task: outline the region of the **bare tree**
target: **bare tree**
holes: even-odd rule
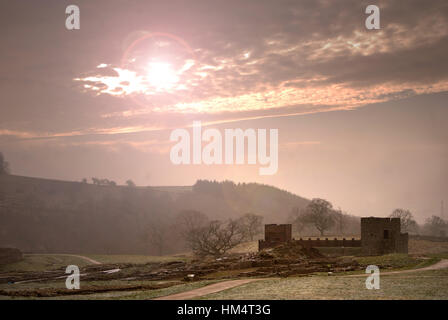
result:
[[[165,225],[159,222],[154,222],[149,225],[148,225],[146,233],[144,235],[144,239],[149,242],[150,245],[156,249],[158,255],[163,255],[165,249],[167,229]]]
[[[345,233],[350,231],[350,220],[354,218],[340,208],[337,208],[339,209],[335,211],[333,215],[335,222],[337,225],[338,232],[340,235],[344,235]],[[355,221],[356,224],[359,224],[359,221]]]
[[[95,185],[110,186],[116,186],[116,182],[112,180],[104,179],[100,179],[93,177],[91,179],[93,184]]]
[[[425,223],[425,229],[427,229],[431,235],[438,236],[445,236],[447,227],[447,223],[441,218],[433,215],[432,217],[427,219]]]
[[[244,233],[236,220],[230,220],[226,222],[216,221],[209,222],[206,226],[191,231],[187,237],[187,241],[190,247],[196,255],[203,256],[212,255],[210,256],[218,257],[223,255],[229,250],[242,242],[244,238]]]
[[[132,187],[136,187],[136,184],[130,179],[126,181],[126,185],[129,187],[134,188]]]
[[[411,230],[416,230],[417,226],[417,224],[413,217],[412,212],[411,214],[410,210],[398,208],[394,210],[390,216],[392,218],[400,218],[401,230],[403,232],[408,232]]]
[[[176,219],[177,225],[180,230],[181,235],[186,239],[190,233],[207,225],[209,221],[208,217],[204,214],[198,211],[194,210],[183,210],[177,215]]]
[[[253,241],[255,235],[260,234],[262,231],[262,224],[263,218],[262,216],[251,213],[247,213],[239,219],[238,220],[239,225],[240,223],[240,227],[247,238]]]
[[[325,231],[331,228],[334,224],[334,220],[333,216],[331,212],[332,204],[326,200],[317,198],[315,198],[307,205],[306,211],[303,217],[305,222],[313,224],[316,229],[320,232],[321,236],[323,236]]]
[[[306,222],[304,218],[304,211],[297,207],[292,208],[288,221],[289,220],[290,221],[296,232],[300,234],[304,229],[306,224]]]
[[[10,168],[9,164],[5,159],[2,153],[0,151],[0,175],[5,174],[9,174],[10,172]]]

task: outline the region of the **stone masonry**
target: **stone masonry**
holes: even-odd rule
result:
[[[312,240],[312,239],[305,240],[303,239],[298,240],[292,239],[292,224],[269,224],[265,225],[265,240],[259,240],[259,250],[275,247],[280,244],[293,241],[307,247],[362,247],[362,251],[363,255],[379,255],[391,253],[408,253],[408,233],[401,233],[400,218],[384,218],[370,217],[368,218],[361,218],[361,240],[356,240],[353,238],[349,240],[327,239],[329,238]]]
[[[408,253],[408,233],[401,233],[400,218],[384,218],[370,217],[368,218],[361,218],[361,231],[362,251],[364,255],[379,255],[391,253]]]

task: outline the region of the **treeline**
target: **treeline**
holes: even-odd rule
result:
[[[10,174],[0,174],[0,247],[16,247],[26,252],[122,254],[141,254],[160,255],[184,252],[188,250],[216,255],[227,250],[240,241],[262,238],[262,225],[266,223],[292,223],[295,236],[323,236],[342,235],[351,236],[360,234],[360,218],[352,216],[340,210],[335,210],[328,201],[321,199],[308,200],[271,186],[252,183],[237,184],[230,181],[221,182],[200,180],[190,188],[167,187],[163,188],[143,187],[136,188],[131,181],[125,186],[118,186],[105,179],[94,180],[94,184],[82,182],[68,182],[15,176]],[[447,222],[435,216],[419,227],[408,210],[400,209],[392,214],[401,218],[403,232],[440,236],[446,234]]]
[[[140,253],[152,251],[142,239],[142,235],[145,231],[147,225],[152,224],[160,217],[169,217],[175,215],[175,208],[169,196],[158,194],[149,190],[141,190],[124,187],[99,187],[95,185],[27,178],[8,175],[0,177],[0,245],[18,247],[24,251],[37,252],[121,253]]]
[[[222,182],[203,180],[199,180],[192,186],[193,193],[192,197],[189,196],[192,201],[195,201],[195,195],[208,196],[208,199],[212,200],[215,214],[214,216],[220,219],[224,219],[228,217],[236,217],[247,212],[253,212],[263,216],[265,223],[286,223],[292,208],[296,207],[300,208],[304,208],[308,205],[309,200],[272,186],[255,183],[236,183],[227,180]],[[208,208],[198,208],[198,210],[207,214]]]
[[[304,208],[293,208],[288,220],[293,225],[293,232],[296,237],[317,236],[336,236],[346,236],[360,235],[360,217],[353,216],[346,213],[341,210],[334,210],[331,203],[323,199],[314,199]],[[434,215],[426,219],[423,224],[418,224],[410,210],[407,209],[397,208],[388,216],[392,218],[400,218],[401,228],[401,233],[408,233],[412,235],[424,235],[438,237],[445,237],[448,232],[448,222],[438,216]]]
[[[249,212],[261,217],[264,223],[285,223],[288,215],[293,207],[303,207],[310,201],[284,191],[268,186],[257,184],[236,184],[230,181],[222,182],[199,181],[188,191],[177,192],[174,186],[172,193],[169,188],[133,187],[133,183],[129,183],[125,186],[118,186],[105,179],[93,180],[95,184],[83,182],[67,182],[15,176],[8,174],[0,175],[0,247],[16,247],[26,252],[75,253],[100,253],[111,254],[136,253],[157,255],[183,252],[189,248],[187,240],[183,235],[183,224],[178,221],[178,216],[185,211],[197,211],[207,216],[208,221],[221,224],[218,229],[222,231],[230,221],[240,221]],[[226,233],[218,232],[222,236]]]
[[[400,218],[402,232],[406,232],[410,234],[417,235],[425,235],[437,237],[446,237],[448,230],[448,222],[443,219],[439,216],[433,215],[425,220],[424,224],[418,224],[414,218],[413,213],[409,210],[400,208],[395,210],[391,213],[390,217]]]
[[[324,199],[314,198],[305,208],[293,207],[287,221],[292,224],[293,230],[293,234],[295,237],[318,236],[358,236],[360,233],[360,218],[355,216],[350,215],[340,209],[335,210],[330,202]]]

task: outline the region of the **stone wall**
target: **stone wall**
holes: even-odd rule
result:
[[[293,240],[299,243],[305,247],[361,247],[361,240],[353,238],[351,239],[347,239],[343,238],[342,240],[338,240],[337,238],[331,239],[326,238],[324,239],[316,238],[318,239],[312,240],[311,238],[307,239],[304,239],[300,238],[299,240]]]
[[[270,242],[287,242],[292,240],[292,225],[290,224],[266,224],[265,227],[265,241]]]
[[[259,250],[261,250],[274,247],[283,243],[290,242],[292,239],[292,224],[265,224],[265,240],[259,240]]]
[[[325,238],[313,240],[310,238],[306,240],[302,238],[298,240],[292,239],[292,228],[291,224],[285,224],[281,225],[271,224],[265,225],[265,240],[259,240],[259,250],[271,248],[284,243],[293,242],[297,242],[306,247],[362,247],[362,253],[365,255],[379,255],[391,253],[408,253],[408,233],[401,233],[400,218],[382,218],[370,217],[368,218],[361,218],[361,240],[352,239],[348,240],[344,238],[343,240]]]
[[[391,253],[408,253],[408,233],[403,234],[401,233],[400,218],[382,218],[370,217],[368,218],[361,218],[361,233],[362,251],[364,255],[379,255]]]
[[[265,240],[259,240],[259,250],[261,250],[274,247],[278,245],[290,242],[299,243],[305,247],[361,247],[361,240],[351,239],[345,239],[340,240],[336,239],[327,239],[329,238],[321,239],[318,238],[314,240],[310,239],[304,239],[300,238],[299,240],[292,239],[292,228],[291,224],[283,224],[279,225],[273,224],[266,224],[265,227]]]

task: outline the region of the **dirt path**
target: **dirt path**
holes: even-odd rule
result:
[[[448,259],[443,259],[438,262],[429,266],[423,268],[406,270],[398,271],[385,272],[381,274],[395,274],[408,273],[420,271],[437,270],[448,268]]]
[[[92,263],[90,264],[95,264],[97,265],[102,264],[102,263],[98,261],[88,257],[79,255],[74,255],[64,254],[60,254],[66,256],[71,256],[80,258],[86,261]]]
[[[209,285],[199,288],[188,291],[170,295],[156,298],[153,300],[188,300],[197,297],[221,291],[235,287],[252,282],[257,281],[264,280],[266,279],[242,279],[240,280],[231,280],[217,283]]]
[[[28,255],[41,255],[62,256],[67,256],[76,257],[84,260],[92,264],[96,264],[97,265],[102,264],[102,263],[98,261],[88,257],[79,255],[67,254],[25,254]]]
[[[222,282],[210,285],[205,286],[201,288],[191,290],[184,292],[156,298],[153,300],[186,300],[218,292],[235,287],[248,283],[256,281],[274,279],[272,278],[266,278],[262,279],[254,279],[232,280]],[[432,265],[423,268],[406,270],[394,271],[386,272],[382,272],[381,275],[397,274],[401,274],[424,271],[432,270],[436,270],[448,268],[448,259],[442,259],[442,260]],[[354,275],[341,276],[344,277],[366,277],[366,274],[358,274]]]
[[[380,271],[380,275],[401,274],[417,272],[424,271],[434,270],[438,270],[448,268],[448,259],[442,259],[442,260],[436,263],[426,267],[422,268],[405,270],[393,271],[385,272],[381,272],[381,269]],[[344,277],[364,277],[367,275],[365,274],[355,274],[357,275],[353,275],[343,276]]]

